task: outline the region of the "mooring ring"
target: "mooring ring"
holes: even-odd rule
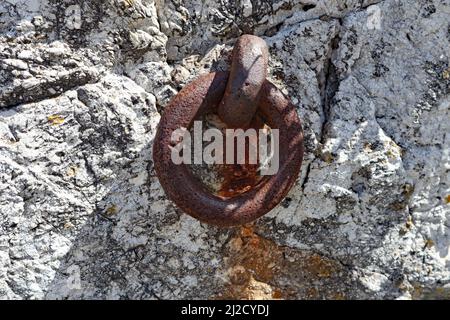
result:
[[[253,221],[273,209],[286,195],[297,179],[301,167],[304,151],[302,126],[294,105],[267,79],[262,87],[258,110],[266,119],[270,127],[279,129],[279,169],[277,175],[267,176],[257,185],[248,191],[230,198],[223,198],[210,193],[202,183],[195,178],[193,174],[185,164],[174,164],[171,159],[171,142],[172,132],[183,127],[188,128],[205,113],[216,112],[225,90],[229,75],[227,71],[202,75],[184,87],[170,102],[166,107],[159,123],[153,146],[153,152],[154,166],[161,185],[170,199],[186,213],[201,221],[220,226],[231,226],[244,224]]]

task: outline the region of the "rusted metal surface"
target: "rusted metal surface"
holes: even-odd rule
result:
[[[264,40],[256,36],[250,35],[243,35],[237,41],[233,49],[232,62],[230,72],[230,77],[222,100],[218,108],[218,116],[231,128],[244,128],[249,125],[255,114],[259,103],[261,88],[264,83],[267,76],[268,54],[268,49]]]
[[[223,180],[218,195],[225,197],[232,197],[245,192],[249,190],[260,182],[263,177],[259,173],[259,157],[256,159],[258,160],[256,164],[251,164],[249,159],[250,147],[250,142],[247,138],[245,141],[245,164],[225,164],[220,166],[219,173]],[[248,127],[256,130],[257,134],[259,129],[264,128],[265,121],[258,113],[253,118]],[[226,157],[226,149],[224,152],[224,157]]]
[[[279,170],[276,175],[264,177],[254,186],[247,191],[232,197],[224,197],[210,193],[201,182],[196,179],[186,164],[176,165],[171,161],[171,136],[173,131],[181,127],[189,128],[191,124],[203,114],[207,112],[216,112],[224,93],[229,73],[219,72],[203,75],[187,85],[174,97],[166,108],[159,124],[153,147],[154,166],[160,182],[168,197],[173,201],[186,213],[204,222],[221,226],[227,226],[240,225],[252,221],[268,212],[282,200],[295,182],[300,170],[303,156],[303,133],[300,121],[293,105],[273,84],[266,80],[262,86],[258,110],[267,121],[267,125],[280,130],[279,151]]]

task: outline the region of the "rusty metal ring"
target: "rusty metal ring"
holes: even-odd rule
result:
[[[302,127],[294,106],[272,83],[266,80],[262,86],[258,111],[264,115],[270,127],[279,129],[279,170],[276,175],[264,177],[262,181],[252,189],[242,194],[229,198],[224,198],[211,194],[200,181],[196,179],[185,164],[176,165],[171,160],[171,136],[173,131],[181,127],[190,128],[194,120],[198,120],[205,112],[216,112],[225,90],[229,74],[227,71],[202,75],[184,87],[171,101],[165,109],[159,124],[153,146],[153,152],[154,166],[161,185],[168,196],[185,212],[201,221],[220,226],[228,226],[239,225],[253,221],[271,210],[283,199],[296,180],[300,170],[304,151]]]

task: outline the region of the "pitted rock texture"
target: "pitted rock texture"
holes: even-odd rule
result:
[[[8,0],[0,2],[0,299],[175,299],[179,298],[308,299],[409,299],[450,298],[450,123],[450,0],[343,0],[204,1],[198,0]],[[296,105],[304,126],[306,151],[300,178],[281,204],[264,217],[246,226],[224,229],[203,224],[179,211],[166,197],[154,173],[151,150],[157,125],[166,104],[184,85],[201,73],[228,69],[231,49],[236,38],[245,32],[265,38],[270,50],[269,77]]]

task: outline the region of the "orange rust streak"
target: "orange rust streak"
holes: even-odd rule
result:
[[[218,193],[219,196],[227,198],[239,195],[248,191],[258,184],[262,177],[258,173],[259,164],[249,164],[249,153],[250,147],[248,139],[246,139],[245,152],[245,164],[225,164],[220,167],[219,174],[224,178]],[[258,130],[264,127],[264,120],[257,114],[253,119],[248,128],[255,129],[258,133]],[[224,155],[226,160],[226,153],[224,149]]]

